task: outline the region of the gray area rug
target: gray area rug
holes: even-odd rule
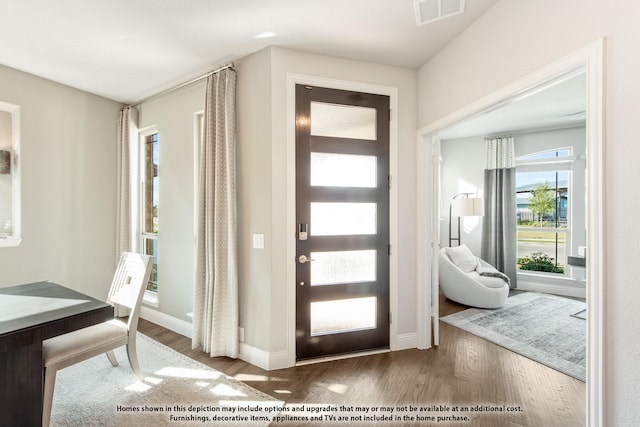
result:
[[[585,382],[586,364],[586,320],[571,315],[585,309],[584,302],[552,295],[533,292],[525,292],[508,298],[504,308],[493,310],[471,308],[440,319],[445,322],[471,333],[580,380]]]
[[[51,421],[51,426],[150,426],[176,425],[266,426],[279,411],[283,403],[247,385],[175,351],[138,332],[138,358],[145,377],[144,381],[139,381],[130,368],[124,347],[116,350],[119,367],[113,367],[104,354],[61,370],[57,374]]]

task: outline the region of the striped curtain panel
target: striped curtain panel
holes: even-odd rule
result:
[[[517,288],[517,245],[515,180],[516,172],[515,165],[514,140],[511,136],[506,138],[485,138],[486,162],[484,177],[484,190],[485,212],[482,231],[481,258],[509,277],[511,288]]]
[[[236,74],[233,69],[228,68],[208,76],[204,120],[204,138],[201,150],[198,209],[197,216],[197,265],[194,302],[194,318],[192,344],[193,349],[200,347],[212,356],[227,356],[236,359],[239,352],[238,329],[239,320],[237,263],[235,156],[235,98]]]
[[[117,234],[116,238],[115,259],[117,264],[122,252],[129,252],[132,250],[131,223],[131,218],[132,214],[131,209],[130,157],[131,143],[137,136],[137,125],[138,113],[136,107],[126,107],[121,109],[118,122],[118,128],[116,154],[117,182],[117,222],[116,226]]]
[[[117,195],[116,241],[114,266],[119,262],[122,252],[128,252],[132,251],[131,196],[131,172],[130,165],[131,143],[137,138],[138,130],[137,126],[138,120],[138,112],[136,108],[132,106],[121,108],[118,123],[116,153]],[[129,310],[125,307],[115,304],[115,316],[120,317],[128,316]]]

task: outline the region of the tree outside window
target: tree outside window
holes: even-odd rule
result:
[[[521,158],[524,162],[529,161],[528,167],[519,169],[516,174],[516,182],[518,254],[518,269],[536,272],[564,274],[566,261],[568,236],[568,215],[570,175],[570,171],[560,169],[556,170],[550,169],[546,163],[551,164],[559,158],[569,156],[569,152],[553,151],[534,155],[529,157]]]
[[[555,192],[551,190],[547,181],[543,183],[537,183],[535,187],[532,191],[532,195],[529,201],[529,208],[538,218],[540,226],[542,227],[545,216],[554,210],[556,202]]]

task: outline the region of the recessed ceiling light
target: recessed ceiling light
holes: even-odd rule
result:
[[[275,32],[269,31],[265,31],[263,32],[258,34],[253,37],[256,39],[260,39],[271,38],[275,36],[276,34]]]
[[[452,16],[463,13],[465,8],[465,0],[414,0],[414,8],[416,20],[418,26],[422,25]]]

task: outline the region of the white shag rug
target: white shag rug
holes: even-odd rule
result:
[[[265,426],[277,415],[284,403],[243,383],[177,352],[138,332],[137,342],[139,363],[146,379],[140,382],[130,368],[124,347],[115,350],[120,366],[114,368],[103,354],[59,371],[57,375],[52,411],[51,426],[156,426],[173,425]]]

